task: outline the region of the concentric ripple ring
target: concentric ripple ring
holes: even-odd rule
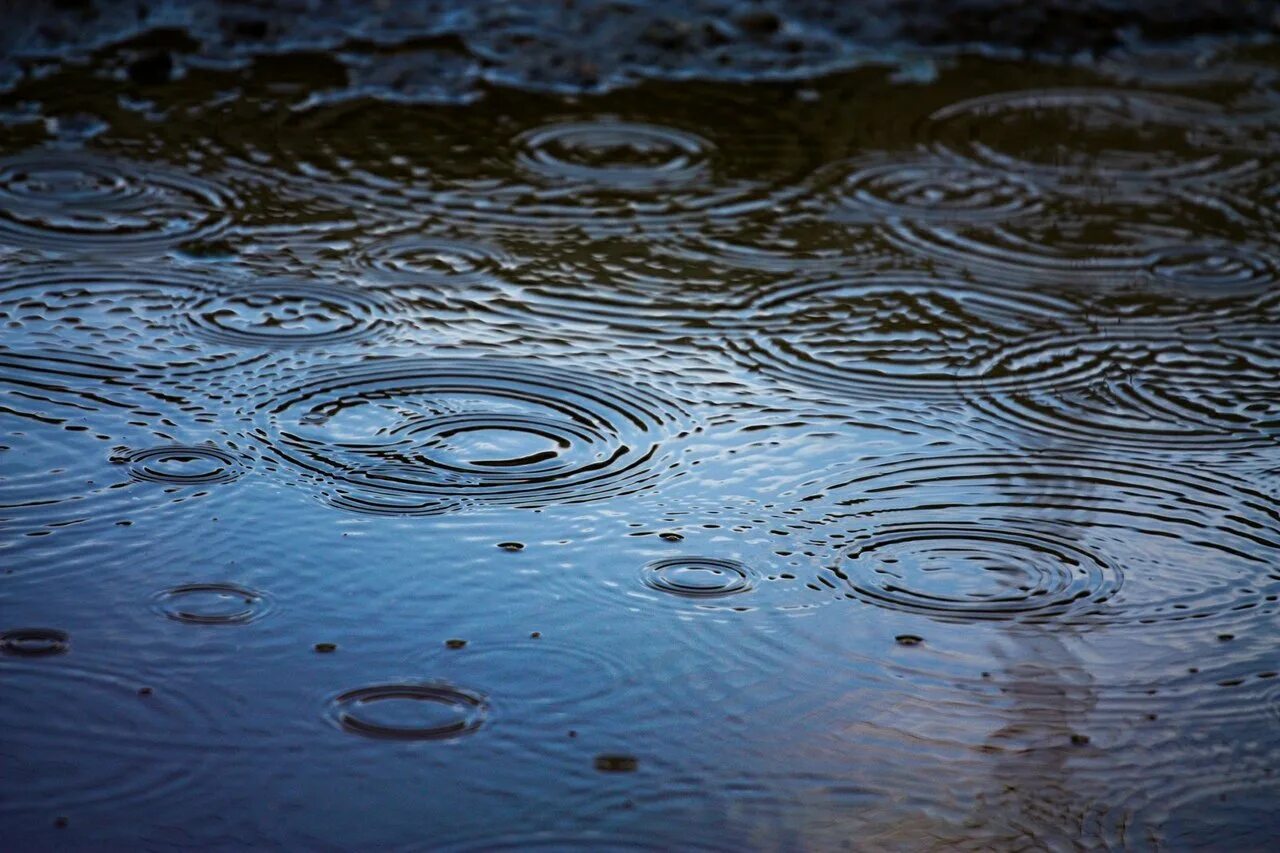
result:
[[[941,221],[986,221],[1002,219],[1039,208],[1041,192],[1033,183],[1007,171],[999,171],[963,161],[944,158],[899,161],[886,158],[865,158],[838,164],[823,171],[817,182],[819,191],[833,199],[833,214],[837,219],[861,222],[877,222],[887,217]]]
[[[398,683],[357,688],[337,695],[330,703],[330,712],[333,718],[344,730],[369,737],[394,740],[448,740],[474,732],[482,725],[487,715],[489,706],[483,695],[440,683]],[[407,709],[413,711],[417,721],[407,721],[390,711],[403,711]]]
[[[1203,136],[1222,121],[1223,111],[1210,102],[1164,93],[1098,88],[1062,88],[1005,92],[956,102],[933,113],[925,133],[939,148],[1001,170],[1020,173],[1053,182],[1094,181],[1149,182],[1159,180],[1198,181],[1229,178],[1236,172],[1253,170],[1257,164],[1248,158],[1230,157],[1225,150],[1192,142],[1192,136]],[[1029,140],[1054,140],[1042,150],[1024,150]]]
[[[118,457],[118,461],[127,464],[131,476],[138,481],[184,486],[231,482],[244,474],[244,467],[236,457],[225,451],[212,447],[200,445],[171,445],[140,450]]]
[[[890,525],[854,541],[837,571],[859,598],[871,604],[948,619],[981,620],[1048,618],[1078,608],[1097,608],[1121,587],[1122,571],[1066,539],[1038,531],[964,523],[915,522]]]
[[[263,594],[249,588],[231,583],[213,582],[181,584],[158,592],[153,598],[154,607],[169,619],[190,624],[207,625],[225,625],[246,624],[262,617],[267,610],[267,599]]]
[[[47,628],[21,628],[0,631],[0,653],[11,655],[29,657],[41,657],[65,653],[70,648],[70,637],[66,631]]]
[[[727,596],[747,592],[754,588],[758,574],[749,567],[735,560],[719,558],[690,556],[660,559],[646,565],[641,572],[641,580],[648,587],[657,591],[682,596],[698,598]]]
[[[677,403],[646,388],[602,377],[501,360],[403,360],[372,362],[324,372],[262,404],[255,415],[259,423],[252,436],[270,453],[328,492],[341,494],[343,508],[379,512],[422,514],[472,502],[536,508],[547,503],[596,500],[645,488],[675,468],[665,445],[689,428],[687,416]]]
[[[367,291],[317,282],[268,280],[200,297],[186,305],[183,312],[195,334],[210,340],[244,346],[284,347],[325,345],[368,336],[387,323],[389,312],[378,296]]]
[[[178,170],[84,152],[32,152],[0,160],[0,240],[62,251],[147,251],[217,234],[226,224],[234,202],[225,189]]]
[[[522,133],[516,140],[519,147],[518,163],[532,174],[546,179],[622,187],[682,183],[697,179],[704,168],[704,161],[711,146],[709,142],[691,133],[664,126],[613,120],[555,123]]]

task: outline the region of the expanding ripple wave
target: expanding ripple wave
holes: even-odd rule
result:
[[[259,404],[254,438],[272,455],[320,484],[332,503],[354,510],[410,514],[440,512],[473,503],[534,507],[549,503],[597,500],[646,488],[678,471],[678,462],[669,444],[693,429],[687,414],[677,402],[654,391],[603,377],[557,370],[535,364],[497,360],[404,360],[365,363],[319,374]]]

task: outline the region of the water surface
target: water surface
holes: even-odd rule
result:
[[[956,58],[916,77],[877,65],[801,81],[648,83],[606,94],[561,96],[487,84],[436,104],[364,87],[311,54],[184,66],[180,82],[139,80],[132,43],[30,74],[3,95],[0,254],[0,836],[6,848],[595,849],[1265,848],[1275,838],[1280,750],[1280,285],[1277,55],[1263,48],[1219,54],[1192,72],[1139,61],[1073,66]]]

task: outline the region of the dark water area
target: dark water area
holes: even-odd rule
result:
[[[100,16],[69,53],[44,48],[79,31],[23,30],[0,95],[0,840],[2,849],[524,850],[1274,849],[1280,783],[1280,50],[1259,40],[1179,43],[1054,61],[926,51],[755,76],[732,54],[725,74],[627,71],[644,56],[552,81],[438,40],[398,42],[360,30],[346,42],[215,50],[171,30],[119,35]],[[771,44],[800,25],[754,18],[734,26]],[[213,22],[238,45],[273,31]],[[324,34],[347,25],[317,15]]]

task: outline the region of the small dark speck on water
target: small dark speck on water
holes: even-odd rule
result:
[[[143,56],[128,65],[128,73],[131,80],[136,83],[145,86],[153,86],[168,82],[172,74],[174,65],[173,60],[169,53],[164,51],[156,51]]]
[[[666,541],[673,542],[678,542],[683,541],[684,537],[681,534],[673,532],[664,532],[659,534],[660,538]]]
[[[498,544],[498,547],[504,550],[514,552],[522,551],[525,547],[523,543],[515,542],[503,542]]]
[[[1088,745],[1091,739],[1086,735],[1076,733],[1078,734],[1072,734],[1070,740],[1073,745]]]
[[[68,817],[64,816],[59,816],[55,818],[54,825],[58,828],[65,828],[69,825],[69,821]]]
[[[145,686],[139,688],[137,692],[139,696],[149,696],[153,694],[153,690],[150,686]]]
[[[597,755],[594,761],[595,769],[602,772],[634,772],[638,766],[638,759],[634,756],[614,754]]]
[[[542,635],[540,631],[533,631],[530,635],[531,638],[536,639],[541,638]]]
[[[467,645],[467,641],[462,639],[447,639],[445,642],[445,646],[450,649],[462,649]]]
[[[907,634],[896,635],[895,640],[899,645],[908,646],[914,646],[922,644],[924,640],[923,638],[917,635]]]
[[[1217,638],[1220,641],[1230,641],[1235,639],[1234,634],[1225,633],[1223,634],[1219,634]]]
[[[336,651],[337,647],[336,643],[326,642],[322,642],[314,644],[314,650],[319,653],[331,653]]]

